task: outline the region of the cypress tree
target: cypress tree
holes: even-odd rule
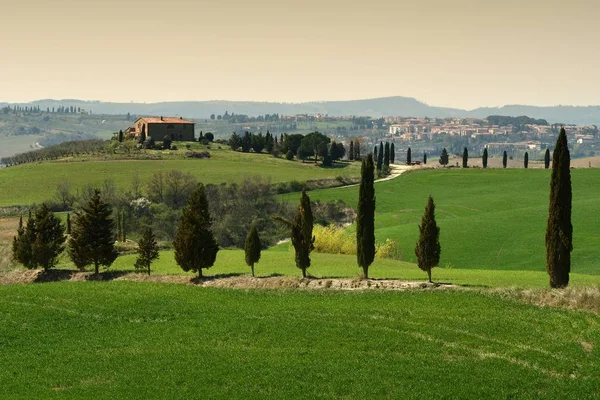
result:
[[[119,256],[114,246],[115,238],[115,222],[112,217],[112,207],[102,199],[100,189],[95,189],[88,203],[75,213],[75,218],[73,222],[72,233],[69,243],[69,251],[72,260],[78,268],[83,269],[86,265],[94,264],[95,275],[99,273],[99,265],[109,267],[114,261]]]
[[[121,211],[121,226],[122,242],[124,242],[124,244],[127,240],[127,236],[125,219],[125,215],[124,211]]]
[[[435,207],[433,199],[430,195],[419,228],[420,234],[416,245],[415,252],[417,259],[417,263],[420,269],[427,272],[429,281],[432,282],[431,275],[431,269],[436,266],[438,266],[441,252],[441,247],[439,241],[439,233],[440,229],[437,225],[435,218]]]
[[[71,234],[71,224],[70,213],[67,213],[66,222],[66,234],[69,235]]]
[[[378,147],[377,145],[374,147],[373,156],[376,161],[378,158]]]
[[[424,151],[423,158],[423,164],[426,165],[427,163],[427,155]]]
[[[550,287],[555,288],[565,288],[569,282],[571,252],[573,248],[572,241],[573,228],[571,222],[572,196],[570,169],[570,155],[568,147],[566,133],[563,126],[560,132],[553,154],[552,170],[550,186],[549,214],[546,233],[546,268],[550,278]]]
[[[117,240],[122,242],[123,235],[122,231],[122,227],[121,214],[118,210],[116,214],[117,218]]]
[[[528,152],[525,152],[524,157],[524,168],[527,169],[528,167],[528,163],[529,159]]]
[[[375,253],[375,236],[374,231],[375,209],[376,201],[374,187],[374,167],[372,155],[368,155],[362,162],[361,171],[361,181],[359,189],[359,196],[357,212],[357,226],[356,230],[357,238],[357,260],[358,264],[363,270],[364,279],[368,279],[368,270],[374,259]]]
[[[351,139],[350,143],[348,159],[351,161],[355,160],[354,159],[354,143]]]
[[[253,223],[251,229],[246,237],[244,251],[245,249],[245,259],[246,263],[251,269],[251,273],[253,277],[255,276],[254,271],[254,264],[259,262],[261,255],[261,243],[256,225],[256,223]]]
[[[392,142],[390,146],[390,163],[393,164],[395,163],[395,146],[393,142]]]
[[[503,158],[502,162],[503,164],[503,168],[507,168],[507,162],[508,160],[507,153],[505,150],[503,153]]]
[[[299,209],[297,214],[293,221],[288,220],[282,217],[275,217],[275,219],[285,224],[291,228],[291,240],[295,250],[295,258],[296,266],[301,269],[303,278],[307,278],[306,270],[310,265],[310,253],[314,248],[314,244],[315,238],[312,234],[313,228],[313,216],[311,206],[310,199],[303,188]]]
[[[21,241],[22,238],[24,234],[23,219],[21,214],[19,221],[18,230],[17,228],[17,233],[18,234],[13,237],[12,249],[12,259],[15,261],[20,262],[19,259],[19,253],[20,249],[19,248]]]
[[[384,152],[384,158],[383,162],[386,167],[389,167],[390,163],[390,147],[389,142],[387,142],[385,143]]]
[[[464,168],[468,168],[468,151],[467,147],[464,147],[462,159],[462,167]]]
[[[449,156],[447,150],[444,148],[443,148],[439,161],[440,164],[444,166],[448,164],[449,160]]]
[[[156,240],[155,236],[151,227],[147,227],[144,231],[140,240],[138,244],[138,256],[135,263],[135,269],[146,272],[149,276],[151,273],[151,263],[155,260],[159,258],[158,246]]]
[[[412,163],[412,152],[410,146],[407,151],[407,156],[406,163],[407,165],[411,165]]]
[[[61,255],[65,248],[64,244],[66,240],[65,234],[65,229],[61,223],[60,219],[54,215],[46,205],[42,204],[36,211],[35,216],[35,241],[33,245],[33,256],[35,265],[40,266],[46,271],[55,267],[58,261],[58,257]]]
[[[550,165],[550,152],[548,148],[547,148],[545,152],[544,162],[545,168],[546,169],[548,169]]]
[[[487,147],[485,147],[483,152],[482,161],[483,168],[487,168],[488,162],[488,152]]]
[[[377,160],[377,170],[380,171],[382,170],[384,158],[384,147],[382,142],[380,142],[378,151]]]
[[[218,245],[211,230],[212,220],[209,213],[209,208],[204,185],[199,183],[198,186],[193,192],[189,199],[188,204],[183,208],[174,238],[175,258],[178,265],[185,271],[189,271],[198,272],[200,278],[202,276],[202,269],[207,269],[213,266],[216,259],[217,252],[219,251]]]
[[[354,159],[357,160],[361,160],[360,142],[359,141],[357,138],[355,141],[354,149],[355,153]]]
[[[123,132],[124,131],[120,130],[118,136],[118,140],[121,144],[123,141]]]

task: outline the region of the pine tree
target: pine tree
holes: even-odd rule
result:
[[[487,168],[488,162],[488,153],[487,146],[484,150],[482,158],[482,162],[483,168]]]
[[[253,277],[255,276],[254,271],[254,264],[259,262],[261,255],[261,242],[259,237],[257,227],[255,222],[252,226],[247,236],[245,242],[245,259],[246,263],[251,269],[251,273]]]
[[[387,167],[389,167],[390,163],[390,147],[389,142],[386,142],[384,148],[384,157],[383,164]]]
[[[417,263],[420,269],[428,273],[429,282],[432,282],[431,275],[431,269],[436,266],[438,266],[441,252],[441,247],[439,241],[439,235],[440,229],[437,225],[435,218],[435,207],[433,199],[430,195],[419,228],[420,234],[416,245],[415,252],[417,259]]]
[[[293,221],[288,220],[282,217],[275,217],[275,219],[285,224],[291,228],[291,240],[295,250],[295,258],[296,266],[302,270],[303,279],[307,277],[306,270],[311,264],[310,253],[314,248],[314,242],[315,238],[312,234],[313,228],[313,216],[309,197],[304,190],[302,192],[301,201],[298,213]]]
[[[23,228],[22,217],[20,220],[17,236],[13,237],[13,259],[29,269],[34,269],[38,266],[34,258],[33,249],[36,239],[35,222],[30,210],[28,219],[25,226]]]
[[[183,208],[174,238],[175,258],[178,265],[185,271],[189,271],[198,272],[200,278],[202,276],[202,269],[208,269],[214,265],[219,248],[211,229],[212,221],[209,211],[209,207],[204,185],[200,183],[190,197],[187,205]]]
[[[149,275],[151,274],[151,263],[155,260],[159,258],[158,246],[156,240],[155,236],[151,227],[147,227],[144,231],[140,240],[138,244],[138,256],[135,263],[135,269],[145,272]]]
[[[36,210],[35,217],[35,241],[33,245],[33,258],[36,266],[40,266],[46,271],[55,267],[58,261],[58,257],[61,255],[65,248],[64,244],[66,240],[65,234],[65,229],[59,218],[55,216],[45,204],[44,204]]]
[[[377,157],[377,170],[380,171],[382,170],[384,157],[384,149],[383,144],[384,143],[380,142]]]
[[[464,147],[462,159],[462,167],[464,168],[468,168],[468,151],[467,147]]]
[[[505,150],[503,153],[503,158],[502,162],[503,164],[503,168],[507,168],[507,159],[508,161],[507,153]]]
[[[412,163],[412,151],[410,147],[409,147],[407,151],[406,163],[407,165],[411,165]]]
[[[553,153],[552,172],[550,186],[550,197],[549,214],[546,233],[546,268],[550,278],[550,287],[555,288],[565,288],[569,282],[571,252],[573,248],[572,242],[573,230],[571,221],[572,201],[572,194],[570,170],[570,156],[565,129],[562,127]]]
[[[548,169],[550,165],[550,152],[548,148],[547,148],[545,152],[544,162],[545,168],[546,169]]]
[[[368,155],[362,162],[361,171],[361,181],[359,189],[359,198],[357,212],[357,226],[356,230],[357,238],[357,260],[358,264],[363,270],[364,279],[368,279],[368,270],[374,259],[375,253],[375,236],[374,232],[375,208],[376,203],[374,185],[374,167],[372,155]]]
[[[524,157],[524,168],[526,169],[528,168],[528,164],[529,160],[528,152],[525,152]]]
[[[351,139],[350,144],[348,158],[351,161],[355,160],[354,159],[354,143]]]
[[[427,163],[427,155],[424,151],[423,158],[423,164],[426,165]]]
[[[447,150],[444,148],[443,148],[439,161],[440,164],[444,166],[448,164],[449,162],[449,156]]]
[[[392,142],[390,146],[390,163],[393,164],[395,163],[395,146],[393,142]]]
[[[71,234],[71,224],[70,213],[67,213],[66,222],[66,234],[69,235]]]
[[[81,269],[88,265],[93,264],[95,273],[98,274],[100,265],[108,267],[114,262],[118,255],[114,246],[115,240],[115,222],[112,217],[112,207],[102,199],[101,193],[99,189],[95,189],[89,201],[80,210],[75,213],[75,218],[73,222],[72,233],[69,242],[69,250],[71,258],[75,265]]]

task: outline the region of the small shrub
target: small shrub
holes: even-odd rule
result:
[[[377,258],[382,258],[398,260],[402,260],[402,255],[401,250],[397,242],[388,238],[387,238],[385,243],[381,243],[376,245],[376,252],[375,254]]]
[[[200,152],[190,151],[185,153],[185,157],[188,158],[194,158],[199,159],[210,158],[211,154],[207,151],[202,151]]]
[[[172,145],[171,148],[171,150],[175,150],[174,151],[178,150],[178,147],[176,145]]]
[[[294,156],[293,152],[290,149],[286,154],[286,159],[290,161],[293,160]]]

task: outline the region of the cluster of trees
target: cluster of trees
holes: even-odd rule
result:
[[[550,124],[544,119],[537,119],[524,116],[515,117],[495,115],[490,115],[486,119],[490,125],[506,126],[539,125],[547,126]]]
[[[241,136],[234,132],[229,140],[229,146],[235,151],[262,153],[263,151],[276,156],[284,153],[289,160],[297,157],[303,161],[313,156],[316,163],[319,158],[326,165],[330,165],[332,161],[341,160],[346,154],[346,150],[343,143],[337,143],[326,136],[319,132],[312,132],[306,135],[298,134],[282,134],[278,137],[273,135],[268,132],[264,136],[262,133],[256,134],[247,131]]]
[[[270,114],[260,115],[256,117],[251,117],[247,115],[241,114],[235,114],[233,113],[229,114],[227,110],[223,115],[219,115],[211,114],[210,117],[211,120],[225,120],[234,123],[259,122],[276,122],[280,120],[280,117],[278,113]]]
[[[3,164],[9,166],[55,159],[63,157],[72,156],[83,154],[93,154],[106,152],[107,148],[105,141],[98,139],[85,140],[65,142],[56,145],[27,152],[8,157],[3,157],[0,161]]]
[[[13,106],[7,106],[0,110],[0,112],[5,114],[10,113],[39,113],[43,112],[39,105],[35,106],[27,106],[15,105]],[[79,107],[69,106],[60,106],[56,108],[52,107],[53,108],[47,107],[46,110],[47,113],[58,113],[65,114],[72,113],[70,114],[84,112],[84,110]]]
[[[445,167],[449,162],[449,155],[446,149],[444,148],[439,159],[439,163]],[[468,151],[467,147],[464,147],[462,157],[462,168],[468,168]],[[483,149],[482,158],[482,164],[483,168],[487,168],[488,164],[488,151],[487,147]],[[546,149],[544,157],[544,164],[546,170],[550,167],[550,153],[549,149]],[[503,168],[507,168],[508,164],[508,154],[505,149],[502,154],[502,162]],[[528,152],[524,152],[523,165],[526,170],[529,165],[529,156]],[[424,163],[426,163],[426,153],[424,156]],[[409,149],[409,156],[410,158],[410,147]]]
[[[355,140],[350,140],[348,155],[348,159],[351,161],[355,161],[354,160],[358,161],[362,159],[361,154],[360,141],[357,139],[353,139]]]
[[[376,161],[376,165],[377,171],[379,175],[387,175],[389,172],[389,167],[390,163],[394,163],[395,159],[395,147],[394,143],[385,142],[385,146],[381,141],[379,145],[374,147],[373,156]],[[410,160],[410,147],[408,150],[408,160]]]

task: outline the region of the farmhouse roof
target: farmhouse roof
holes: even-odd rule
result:
[[[195,124],[194,122],[180,118],[174,117],[143,117],[138,119],[139,122],[139,120],[143,120],[148,123],[158,124],[162,123],[175,124]]]

